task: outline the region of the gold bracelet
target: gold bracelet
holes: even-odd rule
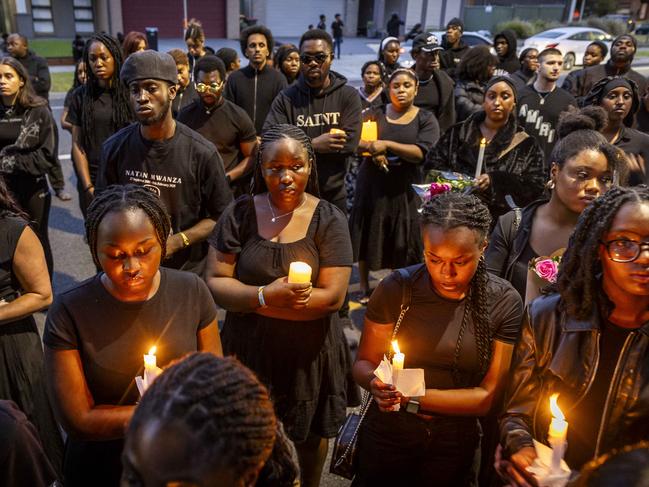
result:
[[[184,232],[179,232],[179,234],[181,237],[183,241],[183,247],[187,247],[190,245],[190,241],[189,239]]]

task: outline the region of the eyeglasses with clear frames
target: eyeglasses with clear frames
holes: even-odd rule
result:
[[[604,245],[607,251],[609,257],[612,261],[620,263],[627,263],[635,261],[640,255],[643,249],[649,250],[649,242],[640,242],[628,239],[616,239],[608,241],[600,241],[602,245]]]

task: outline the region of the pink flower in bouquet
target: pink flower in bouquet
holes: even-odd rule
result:
[[[448,183],[440,183],[432,182],[429,187],[428,194],[429,198],[452,190],[452,186]]]
[[[540,260],[534,264],[535,271],[539,277],[551,283],[555,283],[557,278],[558,270],[558,262],[553,259],[544,259]]]

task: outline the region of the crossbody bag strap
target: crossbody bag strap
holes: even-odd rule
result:
[[[407,268],[398,269],[402,283],[402,297],[400,310],[400,314],[394,327],[391,340],[395,339],[401,325],[403,319],[410,306],[412,297],[412,286],[410,273]]]

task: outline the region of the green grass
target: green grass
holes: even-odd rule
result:
[[[50,91],[55,92],[66,92],[72,87],[74,72],[56,72],[51,74],[52,84]]]
[[[649,49],[639,49],[636,54],[635,57],[649,57]]]
[[[35,39],[29,41],[29,47],[39,55],[39,56],[47,58],[54,57],[72,57],[71,39]]]

